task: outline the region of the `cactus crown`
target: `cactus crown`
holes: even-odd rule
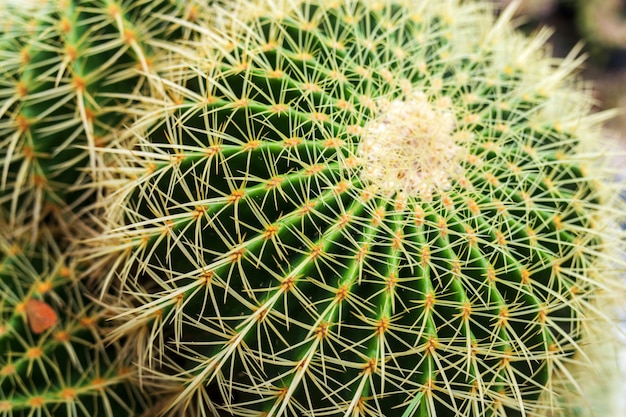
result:
[[[249,11],[224,25],[228,32],[206,30],[206,41],[187,52],[183,45],[172,49],[170,73],[163,75],[174,100],[137,121],[132,130],[136,148],[112,150],[119,159],[116,170],[132,177],[107,203],[111,231],[96,240],[93,256],[113,253],[115,265],[102,287],[135,297],[115,335],[139,339],[141,357],[160,389],[172,381],[175,398],[168,406],[184,409],[192,403],[238,415],[390,415],[404,409],[404,416],[528,415],[554,408],[553,375],[578,351],[585,324],[594,317],[594,304],[614,272],[606,261],[612,235],[605,222],[614,219],[602,169],[590,171],[596,162],[589,150],[598,144],[588,112],[591,101],[585,93],[564,81],[579,61],[573,57],[554,65],[543,52],[544,32],[530,40],[512,32],[505,13],[496,23],[481,5],[419,1],[406,6],[392,1],[354,1],[238,2]]]

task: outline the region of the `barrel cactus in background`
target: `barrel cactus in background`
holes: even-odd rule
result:
[[[152,63],[159,50],[158,42],[184,38],[187,32],[178,25],[166,19],[195,19],[196,5],[192,2],[163,0],[155,1],[99,0],[60,0],[41,3],[30,8],[13,7],[2,11],[3,26],[0,37],[0,58],[2,65],[0,72],[0,206],[13,226],[28,221],[37,226],[48,214],[69,224],[71,218],[60,214],[83,207],[98,187],[81,188],[86,182],[100,184],[99,169],[105,163],[97,149],[115,139],[115,130],[133,117],[133,97],[144,94],[157,99],[166,92],[161,87],[150,82],[150,75],[157,72]]]
[[[110,417],[135,415],[146,406],[145,396],[139,392],[135,369],[121,358],[119,344],[104,345],[102,338],[107,330],[103,325],[107,314],[106,309],[92,302],[85,295],[85,290],[76,279],[77,273],[69,257],[60,251],[50,235],[42,232],[42,236],[34,250],[30,239],[0,239],[0,415],[10,417],[43,415],[70,417]]]
[[[92,240],[87,257],[98,258],[108,274],[97,278],[103,294],[119,294],[121,314],[113,337],[131,337],[147,385],[164,394],[159,408],[164,414],[260,416],[505,416],[555,415],[560,407],[557,386],[588,343],[586,327],[599,324],[602,305],[623,265],[618,259],[624,243],[617,232],[619,187],[603,164],[598,124],[606,115],[589,115],[591,99],[572,74],[580,62],[575,53],[557,62],[544,50],[545,31],[528,38],[512,30],[510,8],[496,20],[485,2],[431,1],[268,1],[240,2],[224,18],[224,32],[200,24],[191,28],[205,35],[201,43],[173,48],[166,80],[172,80],[171,104],[143,116],[128,130],[136,142],[133,149],[109,149],[118,160],[112,170],[125,179],[100,206],[107,210],[108,232]]]

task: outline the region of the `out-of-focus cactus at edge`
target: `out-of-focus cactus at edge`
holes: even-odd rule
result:
[[[145,396],[139,392],[136,369],[124,361],[119,344],[104,345],[102,338],[106,333],[105,320],[108,311],[85,296],[85,289],[76,279],[77,272],[69,256],[61,252],[49,234],[41,232],[44,236],[35,244],[18,238],[9,240],[0,237],[0,415],[4,417],[32,416],[87,417],[113,417],[134,415],[146,407]]]
[[[513,30],[510,8],[496,20],[486,2],[432,1],[240,1],[223,19],[224,32],[201,24],[188,27],[204,35],[201,41],[173,48],[164,82],[171,88],[171,103],[140,118],[127,133],[137,142],[132,149],[110,148],[117,161],[110,171],[121,178],[107,200],[99,203],[106,211],[107,232],[91,240],[86,256],[101,261],[97,268],[111,272],[97,279],[102,292],[119,296],[120,322],[112,337],[130,338],[148,387],[163,394],[158,408],[163,414],[261,416],[527,416],[559,414],[563,407],[558,387],[573,383],[569,366],[583,360],[590,327],[603,325],[603,311],[623,268],[618,185],[605,165],[599,125],[608,114],[590,115],[591,97],[574,74],[580,62],[576,52],[562,60],[552,59],[544,48],[547,31],[528,38]]]
[[[186,34],[179,26],[168,22],[170,18],[193,19],[197,8],[193,2],[162,0],[155,1],[103,0],[58,0],[38,3],[37,7],[25,8],[11,7],[0,12],[2,23],[0,38],[0,153],[0,205],[13,226],[27,220],[37,225],[48,213],[60,219],[60,213],[80,207],[98,188],[94,184],[100,184],[99,169],[104,163],[97,149],[115,139],[115,129],[133,117],[133,96],[142,95],[158,96],[159,87],[151,84],[149,75],[156,72],[152,62],[159,49],[158,42],[183,38]],[[66,215],[62,221],[71,222]],[[82,187],[88,181],[91,187]]]

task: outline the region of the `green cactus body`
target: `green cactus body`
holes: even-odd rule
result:
[[[604,226],[613,219],[601,169],[590,175],[585,168],[597,162],[589,150],[599,146],[586,94],[563,80],[578,63],[571,57],[557,65],[542,53],[543,33],[530,40],[514,32],[507,21],[510,10],[494,23],[489,6],[472,3],[416,1],[407,6],[389,1],[310,1],[278,6],[241,3],[231,34],[208,32],[203,47],[173,52],[183,63],[168,75],[182,82],[171,105],[147,115],[131,129],[138,142],[132,151],[117,150],[119,171],[134,177],[109,200],[110,232],[94,241],[93,257],[113,253],[114,264],[102,287],[135,299],[115,334],[134,337],[140,358],[150,369],[145,377],[163,389],[172,382],[173,399],[162,407],[204,416],[208,410],[240,416],[491,416],[538,415],[556,408],[553,377],[575,354],[599,292],[613,276],[610,258],[605,253],[612,231]]]
[[[105,309],[90,303],[85,290],[76,280],[76,272],[48,237],[37,242],[39,247],[32,252],[17,242],[0,239],[0,416],[9,417],[44,415],[49,416],[77,417],[133,415],[147,405],[138,390],[135,369],[121,361],[119,344],[105,345],[102,340],[105,333]],[[56,318],[42,327],[41,320],[47,319],[44,314],[28,304],[33,302],[46,305],[55,312]]]
[[[143,93],[158,95],[159,87],[150,83],[150,74],[157,70],[150,64],[158,52],[158,41],[182,39],[184,34],[179,25],[164,22],[162,14],[174,19],[193,18],[195,7],[191,3],[164,1],[67,0],[47,3],[30,18],[17,15],[0,41],[7,46],[2,48],[3,68],[0,97],[0,153],[1,185],[0,203],[14,225],[31,220],[36,224],[48,213],[81,206],[89,196],[85,188],[77,189],[88,180],[103,181],[98,175],[100,167],[105,163],[96,149],[115,139],[114,129],[133,117],[132,96]]]

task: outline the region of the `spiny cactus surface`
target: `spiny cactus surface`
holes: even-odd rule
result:
[[[115,336],[132,336],[140,359],[146,366],[146,380],[166,391],[171,383],[174,397],[161,409],[201,415],[212,412],[244,416],[509,416],[549,414],[558,408],[552,376],[567,366],[595,315],[594,304],[613,276],[611,190],[593,152],[599,145],[587,93],[566,79],[579,62],[573,56],[555,64],[543,51],[544,31],[530,39],[515,33],[507,19],[510,9],[496,21],[484,3],[351,1],[241,2],[227,33],[204,28],[204,44],[172,50],[170,74],[173,103],[140,119],[131,130],[137,142],[133,150],[116,149],[118,172],[131,178],[107,201],[110,231],[94,241],[93,258],[111,254],[110,275],[101,280],[102,290],[132,297]]]
[[[151,62],[159,49],[157,42],[183,38],[185,34],[177,24],[166,23],[165,19],[193,19],[196,7],[192,2],[104,0],[60,0],[42,3],[39,7],[28,9],[11,8],[15,15],[6,17],[0,38],[2,67],[0,71],[0,202],[4,215],[14,225],[29,221],[37,225],[49,213],[59,216],[63,210],[80,208],[91,195],[81,185],[88,181],[101,181],[98,168],[105,164],[96,148],[115,139],[114,129],[133,117],[132,97],[142,93],[158,97],[159,87],[149,84],[150,75],[156,71]]]
[[[34,416],[85,417],[105,416],[110,417],[134,415],[147,404],[138,390],[135,369],[120,360],[119,344],[105,345],[102,339],[104,332],[105,309],[90,303],[85,294],[85,290],[76,280],[77,271],[70,265],[69,260],[48,237],[39,240],[37,249],[32,249],[32,241],[26,245],[18,239],[10,240],[0,239],[0,413],[2,417]]]

